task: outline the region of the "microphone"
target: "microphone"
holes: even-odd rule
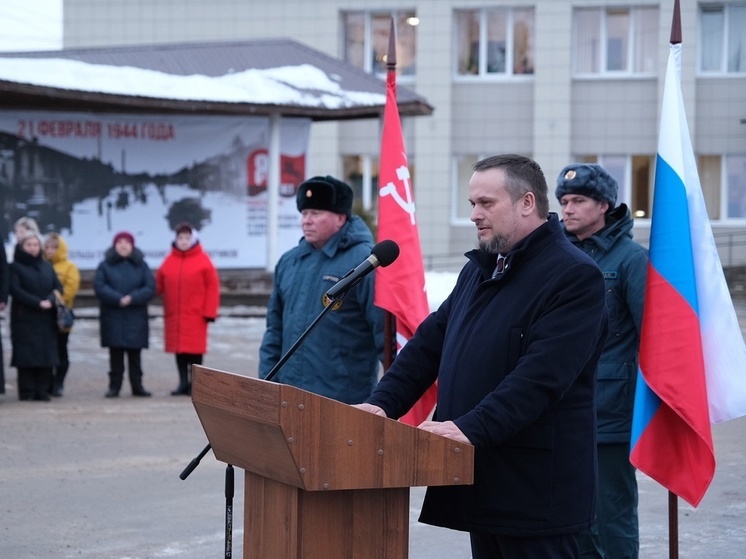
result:
[[[348,273],[327,291],[326,295],[331,299],[337,299],[348,291],[368,274],[379,266],[386,267],[395,261],[399,255],[400,249],[396,242],[392,240],[383,240],[374,246],[369,257]]]

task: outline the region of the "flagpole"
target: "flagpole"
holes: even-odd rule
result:
[[[391,312],[387,310],[384,313],[384,345],[383,368],[385,372],[393,362],[397,352],[396,329],[396,316]],[[396,56],[396,41],[394,20],[392,16],[391,20],[388,47],[386,58],[387,73],[395,73],[397,61]]]
[[[670,38],[670,44],[682,44],[682,35],[681,22],[680,7],[679,0],[675,0],[673,14]]]
[[[676,494],[669,490],[668,494],[669,538],[669,559],[679,559],[679,536],[678,513],[678,498]],[[682,44],[682,36],[680,7],[679,0],[675,0],[674,4],[670,37],[670,45]]]
[[[396,353],[396,318],[394,314],[386,310],[384,312],[384,345],[383,366],[384,372],[388,370],[393,363]]]
[[[679,559],[678,532],[678,498],[676,494],[670,491],[669,490],[668,495],[669,532],[669,555],[670,559]]]

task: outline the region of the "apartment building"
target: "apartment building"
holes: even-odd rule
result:
[[[642,0],[479,0],[275,0],[271,3],[248,0],[147,0],[64,0],[64,48],[279,37],[289,37],[383,76],[391,17],[396,22],[398,83],[416,91],[436,108],[432,116],[403,119],[408,155],[413,177],[423,253],[429,265],[443,264],[443,255],[460,254],[476,242],[466,195],[470,166],[482,156],[511,151],[531,156],[542,165],[551,188],[560,169],[570,161],[599,162],[607,167],[620,183],[620,200],[628,205],[636,219],[635,237],[645,244],[649,233],[660,108],[674,2]],[[724,264],[744,263],[746,247],[733,246],[740,238],[746,245],[746,1],[681,0],[683,51],[681,77],[689,125],[707,206]],[[314,123],[309,140],[308,175],[334,173],[353,183],[368,209],[375,210],[377,165],[380,148],[380,121]]]

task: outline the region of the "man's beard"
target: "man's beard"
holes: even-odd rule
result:
[[[507,252],[507,248],[511,246],[510,243],[511,238],[504,235],[496,235],[488,240],[479,239],[479,249],[490,254],[504,254]]]

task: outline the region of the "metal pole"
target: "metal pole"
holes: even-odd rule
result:
[[[225,487],[226,508],[225,523],[225,559],[232,559],[232,534],[233,512],[234,482],[234,467],[229,463],[226,468]]]
[[[668,496],[669,529],[669,555],[670,559],[679,559],[679,548],[678,541],[679,537],[678,530],[678,499],[676,495],[669,491]]]

